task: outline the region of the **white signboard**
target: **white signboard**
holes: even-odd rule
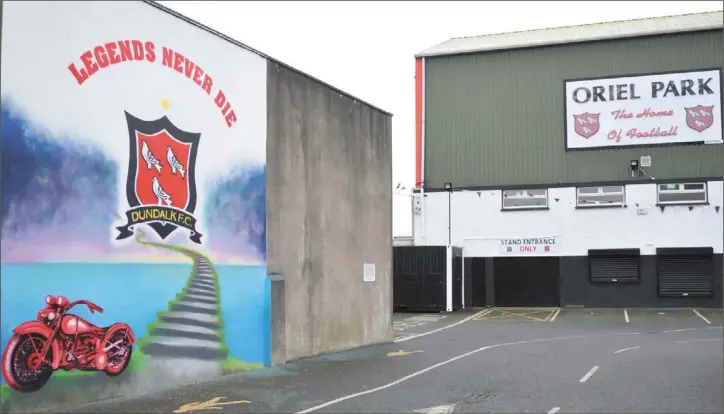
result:
[[[538,238],[517,238],[501,239],[499,243],[499,252],[508,255],[527,255],[548,254],[552,254],[558,251],[558,240],[554,237],[542,237]]]
[[[376,279],[376,272],[375,265],[374,263],[370,264],[369,263],[365,263],[363,269],[363,278],[364,282],[374,282]]]
[[[582,149],[650,145],[697,143],[722,143],[722,116],[721,69],[623,77],[569,81],[565,82],[566,104],[565,111],[566,149]]]

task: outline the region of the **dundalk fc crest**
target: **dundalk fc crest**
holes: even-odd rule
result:
[[[163,240],[180,226],[190,231],[190,240],[200,244],[201,235],[196,229],[196,219],[193,215],[197,201],[195,177],[195,167],[200,135],[183,131],[174,126],[166,116],[153,121],[143,121],[126,112],[129,135],[129,165],[126,186],[126,196],[130,209],[126,212],[127,224],[116,228],[120,233],[115,240],[121,240],[132,236],[134,227],[139,224],[148,224]]]

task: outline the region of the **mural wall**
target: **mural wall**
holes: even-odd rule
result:
[[[148,391],[161,386],[257,367],[269,363],[269,285],[266,276],[265,228],[266,60],[141,1],[135,2],[3,2],[2,29],[2,86],[1,209],[2,405],[62,404]]]

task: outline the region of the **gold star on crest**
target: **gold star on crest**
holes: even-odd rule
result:
[[[161,105],[164,110],[168,110],[171,104],[170,103],[167,99],[163,99],[161,102]]]

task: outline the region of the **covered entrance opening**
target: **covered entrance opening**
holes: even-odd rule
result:
[[[487,305],[486,292],[486,287],[485,258],[481,257],[472,257],[470,258],[466,258],[466,266],[465,270],[466,274],[466,289],[469,289],[470,293],[466,302],[466,306],[477,307],[484,307]]]
[[[559,270],[559,257],[498,257],[493,260],[494,268],[495,306],[500,307],[560,307]]]

